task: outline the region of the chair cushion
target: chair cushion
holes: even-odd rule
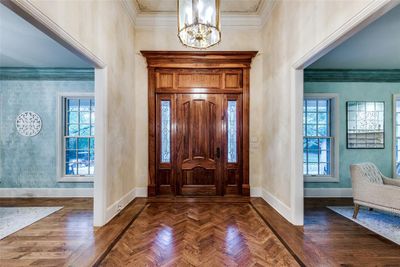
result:
[[[379,170],[374,164],[370,163],[363,163],[365,164],[360,164],[361,170],[362,171],[364,176],[368,179],[369,182],[379,184],[383,184],[383,180],[381,172]]]

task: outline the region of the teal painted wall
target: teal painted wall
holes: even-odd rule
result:
[[[349,168],[350,164],[369,161],[375,163],[385,176],[392,177],[393,168],[392,164],[393,160],[393,143],[392,139],[393,135],[393,94],[400,94],[400,83],[386,83],[364,82],[305,82],[304,93],[337,93],[339,96],[339,119],[340,123],[339,128],[340,139],[339,146],[339,171],[340,183],[305,183],[305,188],[351,188],[351,183],[350,172]],[[346,102],[351,100],[366,101],[385,101],[385,149],[346,149]]]
[[[37,75],[29,78],[25,75],[21,75],[21,79],[18,79],[18,71],[14,71],[13,76],[11,80],[3,77],[0,82],[0,187],[5,188],[84,188],[93,187],[93,183],[61,183],[57,182],[56,156],[57,156],[57,134],[56,129],[57,117],[57,97],[60,92],[94,92],[94,83],[93,79],[71,79],[71,75],[64,79],[59,76],[51,81],[52,77],[48,77],[44,80]],[[32,111],[38,113],[42,120],[42,130],[37,136],[31,137],[25,137],[18,134],[15,125],[15,119],[22,111]]]

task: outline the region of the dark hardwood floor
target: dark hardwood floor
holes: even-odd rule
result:
[[[64,206],[63,209],[7,237],[0,241],[0,266],[90,266],[94,265],[111,266],[131,265],[144,266],[156,266],[150,262],[171,266],[221,266],[225,265],[250,266],[289,266],[298,264],[308,266],[400,266],[400,246],[389,241],[326,208],[327,205],[351,205],[351,199],[306,199],[305,204],[305,227],[294,227],[285,220],[272,208],[261,199],[257,198],[161,198],[137,199],[125,208],[121,213],[104,227],[96,229],[92,227],[92,201],[88,199],[78,199],[0,199],[0,206]]]
[[[105,227],[99,228],[93,228],[93,204],[92,199],[85,198],[39,199],[11,199],[0,198],[0,206],[64,206],[62,209],[15,233],[1,240],[0,241],[0,267],[24,266],[91,266],[101,259],[101,258],[110,248],[110,244],[112,244],[129,224],[136,214],[138,214],[146,204],[146,200],[138,199],[125,208],[123,213],[112,220]]]
[[[134,222],[103,261],[101,266],[299,266],[296,261],[269,228],[248,203],[151,203]]]
[[[400,247],[390,241],[385,239],[352,221],[345,218],[325,207],[327,206],[340,205],[352,205],[352,199],[305,199],[305,222],[304,227],[297,227],[293,226],[281,217],[273,208],[268,205],[260,198],[250,200],[252,204],[278,237],[303,264],[307,266],[400,266]]]

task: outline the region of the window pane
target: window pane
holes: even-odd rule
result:
[[[327,113],[318,113],[318,124],[327,124],[328,122]]]
[[[90,136],[90,125],[88,124],[84,125],[80,125],[80,136]]]
[[[317,112],[317,101],[315,100],[307,100],[306,103],[307,101],[306,105],[307,103],[307,112]]]
[[[328,102],[330,101],[326,100],[319,100],[318,103],[318,112],[327,112],[328,108]]]
[[[78,141],[78,149],[81,150],[85,150],[89,149],[89,138],[79,138]]]
[[[68,112],[67,119],[67,123],[71,123],[76,124],[78,123],[78,112]]]
[[[317,125],[307,125],[306,128],[307,126],[306,136],[316,136],[317,134]]]
[[[65,168],[66,175],[76,175],[77,173],[77,168],[76,170],[77,165],[77,161],[76,154],[77,156],[76,150],[67,150],[65,155],[66,165],[66,170]]]
[[[80,112],[80,123],[89,124],[90,122],[90,112]]]
[[[77,99],[70,99],[66,101],[67,105],[67,111],[78,111],[79,104],[79,100]]]
[[[170,120],[171,115],[170,106],[170,101],[161,101],[161,162],[164,163],[169,163],[170,161],[170,133],[171,135]]]
[[[318,136],[326,136],[328,135],[328,131],[326,130],[328,130],[327,125],[319,125],[318,128]]]
[[[77,124],[72,124],[74,125],[69,125],[68,127],[68,131],[67,135],[72,136],[79,136],[79,128]]]
[[[90,99],[81,99],[80,102],[80,106],[79,110],[82,111],[90,111],[91,104],[90,103]]]
[[[317,122],[317,113],[307,113],[307,124],[316,124]]]
[[[229,163],[233,163],[237,162],[237,102],[235,101],[228,101],[228,111],[227,109],[228,117],[228,130],[227,128],[228,136],[228,161]]]
[[[66,147],[67,151],[69,149],[74,149],[74,151],[77,147],[77,139],[75,138],[66,138]]]

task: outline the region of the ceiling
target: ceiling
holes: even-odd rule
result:
[[[0,67],[24,67],[47,68],[87,68],[91,66],[42,32],[20,17],[2,4],[0,4]]]
[[[221,13],[250,14],[255,14],[260,11],[260,9],[265,0],[221,0]],[[177,9],[177,0],[133,0],[140,14],[141,13],[175,13]]]
[[[400,5],[399,5],[349,39],[307,68],[311,69],[400,69]]]

